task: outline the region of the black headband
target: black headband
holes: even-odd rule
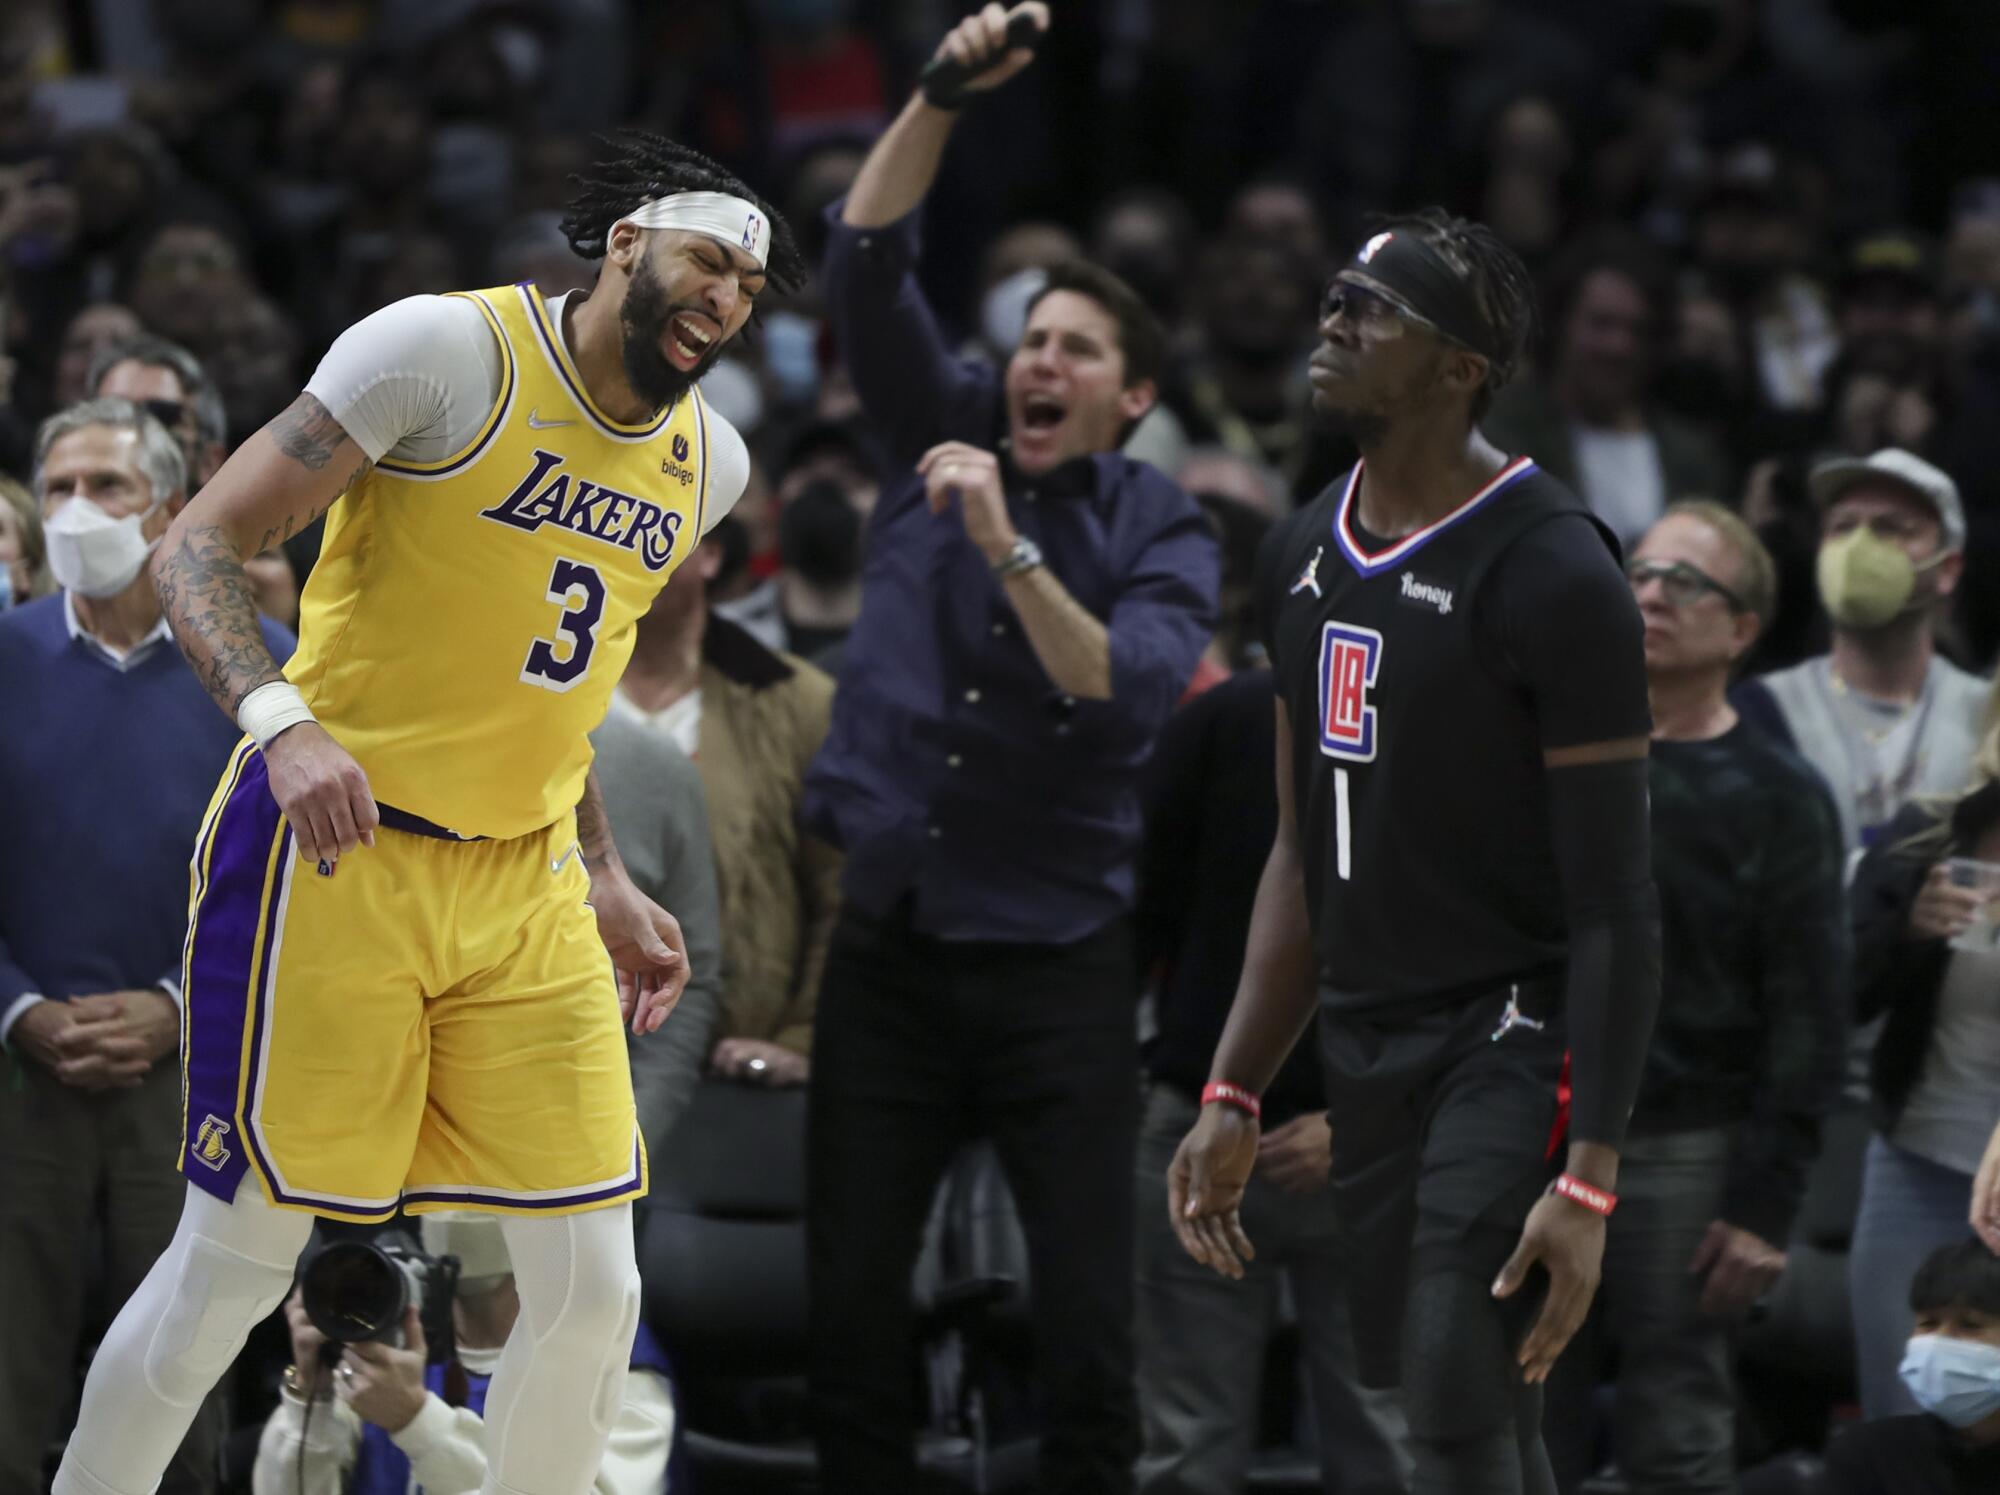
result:
[[[1505,363],[1504,352],[1495,345],[1499,340],[1481,313],[1470,286],[1432,247],[1412,231],[1392,230],[1375,234],[1359,250],[1349,268],[1363,271],[1446,337],[1499,364]]]

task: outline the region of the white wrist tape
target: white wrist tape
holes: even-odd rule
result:
[[[237,716],[239,727],[256,741],[261,750],[282,732],[301,722],[316,720],[297,687],[283,680],[266,683],[250,692],[239,705]]]

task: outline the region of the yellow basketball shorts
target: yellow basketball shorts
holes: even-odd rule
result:
[[[613,971],[597,933],[572,818],[512,841],[465,841],[388,829],[331,867],[302,859],[268,787],[262,754],[247,740],[235,753],[203,821],[191,867],[191,914],[184,955],[184,1171],[192,1183],[228,1202],[250,1171],[273,1204],[360,1222],[440,1208],[560,1215],[643,1196],[647,1181]]]

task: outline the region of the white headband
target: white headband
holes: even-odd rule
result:
[[[680,192],[648,201],[622,219],[643,228],[668,228],[695,231],[750,252],[761,270],[767,266],[770,243],[770,226],[763,212],[754,204],[730,194],[705,192]]]

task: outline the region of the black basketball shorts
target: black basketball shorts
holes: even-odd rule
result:
[[[1351,1311],[1361,1380],[1376,1387],[1398,1384],[1403,1317],[1409,1284],[1415,1274],[1454,1269],[1491,1282],[1512,1251],[1526,1215],[1562,1167],[1567,1119],[1567,1061],[1560,980],[1508,985],[1430,1012],[1357,1014],[1325,1009],[1318,1023],[1333,1150],[1331,1181],[1338,1215],[1351,1249]]]

